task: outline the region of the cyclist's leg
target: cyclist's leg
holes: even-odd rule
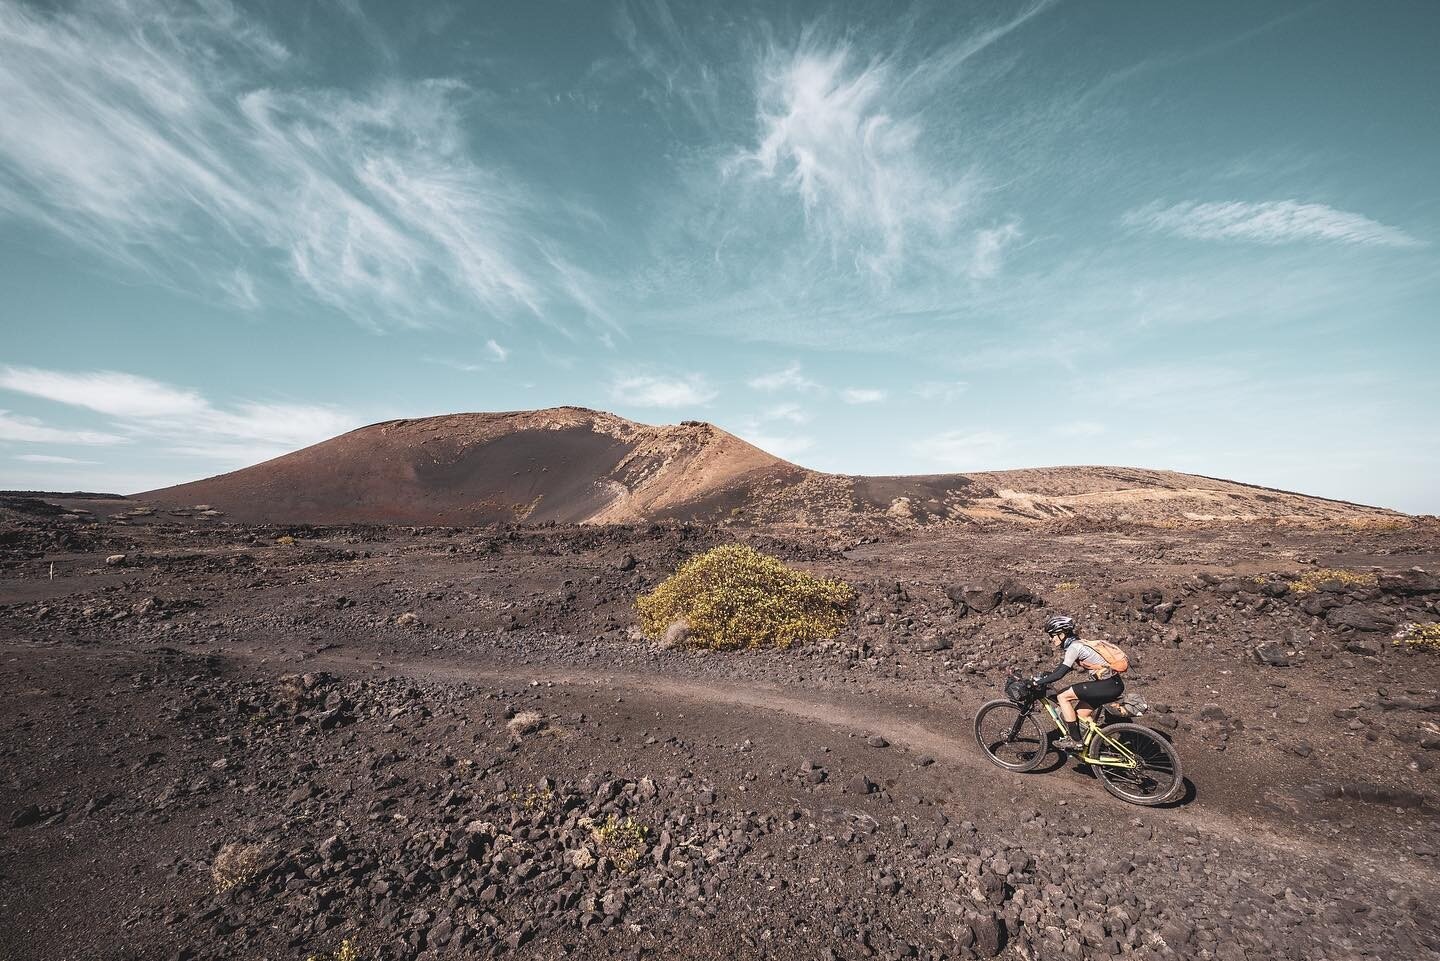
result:
[[[1067,750],[1073,750],[1079,747],[1083,736],[1080,724],[1077,719],[1077,708],[1078,698],[1076,690],[1079,685],[1074,685],[1061,692],[1057,697],[1057,704],[1066,729],[1066,736],[1058,742],[1058,746]]]
[[[1123,693],[1123,683],[1118,674],[1104,679],[1076,684],[1064,693],[1073,695],[1078,702],[1077,715],[1087,722],[1093,721],[1095,710],[1099,707],[1118,699]]]

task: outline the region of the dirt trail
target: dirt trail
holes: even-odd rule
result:
[[[908,694],[901,699],[917,704],[912,712],[943,721],[951,732],[911,720],[896,711],[866,706],[853,699],[841,703],[812,692],[799,692],[768,683],[697,681],[669,676],[604,671],[580,672],[539,665],[481,666],[442,661],[387,664],[372,656],[323,653],[305,660],[305,669],[351,672],[361,669],[390,676],[454,682],[487,682],[523,686],[534,682],[599,689],[610,694],[717,707],[737,707],[775,713],[868,735],[876,733],[889,741],[960,769],[972,804],[976,795],[993,794],[996,804],[1007,804],[1016,792],[1041,795],[1050,803],[1059,801],[1084,807],[1103,805],[1110,816],[1129,809],[1109,797],[1097,783],[1077,785],[1074,780],[1044,774],[1016,775],[997,770],[972,742],[973,714],[948,710]],[[1233,806],[1197,798],[1179,805],[1135,810],[1178,831],[1198,832],[1248,844],[1262,844],[1295,857],[1333,862],[1338,857],[1334,844],[1318,843],[1280,830],[1276,822],[1257,817],[1254,800],[1266,786],[1226,784],[1241,802]],[[1398,861],[1382,852],[1355,850],[1344,857],[1354,865],[1419,882],[1434,883],[1440,872],[1410,860]],[[1236,771],[1209,769],[1182,755],[1188,778],[1197,784],[1234,782]]]

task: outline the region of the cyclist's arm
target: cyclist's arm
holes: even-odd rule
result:
[[[1032,680],[1039,686],[1046,686],[1056,683],[1070,672],[1074,667],[1080,655],[1079,644],[1072,643],[1066,651],[1062,662],[1047,674],[1038,676]]]
[[[1072,666],[1063,662],[1047,674],[1039,675],[1032,679],[1037,686],[1047,686],[1056,683],[1072,670]]]

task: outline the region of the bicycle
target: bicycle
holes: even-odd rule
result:
[[[1090,766],[1108,793],[1129,803],[1146,806],[1162,805],[1182,795],[1185,787],[1179,757],[1166,739],[1143,725],[1127,722],[1107,723],[1108,713],[1102,707],[1097,713],[1103,722],[1081,720],[1083,737],[1076,759]],[[1011,677],[1005,687],[1006,697],[984,703],[976,714],[975,735],[977,743],[991,761],[1006,770],[1022,773],[1038,768],[1051,751],[1052,743],[1036,714],[1036,707],[1042,707],[1062,737],[1067,733],[1058,707],[1046,688],[1037,689],[1019,677]]]

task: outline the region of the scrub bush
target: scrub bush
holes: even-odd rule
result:
[[[1410,623],[1403,626],[1395,636],[1395,644],[1409,649],[1440,653],[1440,623],[1420,624]]]
[[[636,606],[643,632],[652,639],[660,639],[672,623],[683,619],[690,629],[686,644],[720,650],[790,646],[793,642],[831,638],[843,628],[856,593],[849,585],[790,568],[777,559],[738,544],[720,546],[689,560],[652,592],[637,599]]]
[[[1373,573],[1321,568],[1306,572],[1290,583],[1290,588],[1293,593],[1300,595],[1312,593],[1330,584],[1338,584],[1350,587],[1373,586],[1377,581],[1377,576]]]

